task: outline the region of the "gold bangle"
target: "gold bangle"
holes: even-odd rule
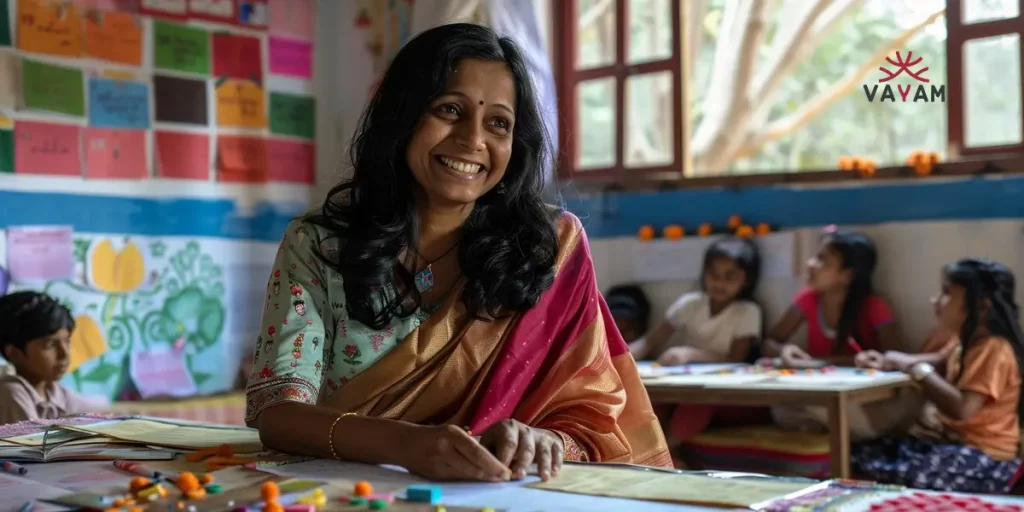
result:
[[[352,412],[348,412],[338,416],[333,422],[329,430],[328,441],[330,453],[332,457],[336,460],[341,460],[337,453],[333,442],[334,432],[338,423],[344,418],[350,416],[354,416],[358,414]]]

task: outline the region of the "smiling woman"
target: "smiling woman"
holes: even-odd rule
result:
[[[296,221],[287,230],[272,273],[247,393],[247,421],[258,428],[266,445],[288,452],[366,462],[396,464],[429,478],[497,481],[523,477],[533,462],[543,479],[558,474],[563,459],[671,465],[662,433],[630,355],[597,288],[585,234],[577,217],[542,203],[543,173],[551,155],[530,78],[516,43],[480,26],[454,23],[424,32],[398,52],[365,112],[350,149],[355,175],[331,190],[318,213]]]

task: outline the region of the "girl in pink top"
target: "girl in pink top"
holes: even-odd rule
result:
[[[808,287],[798,292],[792,305],[775,325],[764,345],[764,355],[771,357],[778,357],[782,365],[788,367],[815,367],[827,365],[854,366],[854,356],[864,350],[886,351],[897,348],[899,336],[894,315],[884,299],[874,293],[871,280],[877,263],[877,254],[873,241],[867,236],[857,232],[837,230],[833,227],[826,230],[817,252],[808,262]],[[807,326],[807,349],[788,342],[795,331],[805,322]]]

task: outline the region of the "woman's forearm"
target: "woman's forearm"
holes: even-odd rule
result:
[[[256,421],[262,443],[269,448],[287,453],[324,458],[338,458],[342,460],[375,464],[395,463],[396,452],[400,450],[398,440],[402,439],[401,430],[409,425],[398,421],[351,415],[339,418],[342,413],[328,408],[295,402],[288,402],[268,408],[261,412]],[[331,434],[335,453],[331,453]]]
[[[785,344],[770,338],[765,339],[762,345],[762,355],[765,357],[780,357],[782,350],[782,348]]]

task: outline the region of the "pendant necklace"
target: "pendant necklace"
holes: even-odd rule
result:
[[[441,255],[433,260],[428,260],[414,248],[411,248],[419,258],[427,262],[426,267],[414,275],[414,283],[417,290],[421,293],[425,293],[434,287],[435,283],[434,277],[431,268],[432,264],[438,261],[446,256],[460,244],[458,242]]]

